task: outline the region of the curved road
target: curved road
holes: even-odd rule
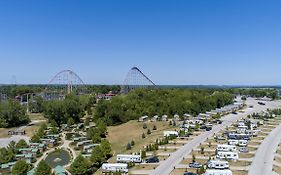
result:
[[[165,161],[158,166],[153,172],[149,173],[151,175],[166,175],[170,174],[177,165],[182,161],[185,156],[191,153],[191,151],[202,143],[209,137],[210,137],[214,134],[219,132],[222,129],[230,125],[240,119],[247,116],[248,115],[266,110],[267,108],[272,109],[279,107],[281,105],[281,101],[267,102],[266,101],[266,105],[258,105],[256,100],[250,99],[249,98],[246,102],[247,106],[252,105],[254,106],[254,108],[250,108],[244,109],[245,113],[240,113],[236,115],[232,114],[227,115],[222,118],[223,122],[219,125],[215,125],[211,131],[205,132],[198,136],[193,139],[193,140],[186,144],[175,152]]]
[[[272,171],[275,152],[276,151],[281,138],[281,124],[279,124],[275,129],[271,131],[269,135],[264,139],[262,143],[259,147],[256,153],[250,168],[249,171],[249,175],[272,175],[277,174]]]

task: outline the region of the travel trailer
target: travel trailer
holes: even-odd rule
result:
[[[208,168],[213,169],[228,169],[229,167],[229,163],[227,161],[215,160],[210,160],[209,162],[208,160],[207,166]]]
[[[246,140],[239,140],[238,143],[238,145],[242,147],[246,147],[248,145],[248,141]]]
[[[132,162],[137,163],[141,163],[142,161],[141,156],[139,155],[124,155],[118,154],[116,159],[118,163],[119,162],[122,162],[127,163]]]
[[[233,152],[237,151],[237,150],[236,146],[232,145],[220,144],[218,145],[217,146],[217,151],[226,152]]]
[[[237,152],[217,152],[216,158],[221,159],[233,160],[237,160],[239,157]]]
[[[164,137],[175,136],[179,137],[177,136],[179,135],[177,131],[164,131]]]
[[[228,142],[229,145],[238,145],[239,141],[240,140],[229,139]]]
[[[128,165],[124,163],[103,163],[101,169],[103,170],[101,171],[105,173],[108,172],[115,172],[128,173]]]
[[[232,171],[230,170],[219,170],[211,169],[207,169],[205,173],[203,174],[206,175],[232,175]]]

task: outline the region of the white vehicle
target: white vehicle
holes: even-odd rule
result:
[[[217,146],[217,151],[226,152],[233,152],[237,151],[237,150],[236,146],[232,145],[220,144],[218,145]]]
[[[238,133],[245,133],[248,127],[246,126],[238,126],[236,130]]]
[[[177,136],[179,135],[177,131],[164,131],[164,137],[175,136],[179,137]]]
[[[237,160],[239,157],[238,153],[236,152],[217,152],[216,158],[221,159],[233,160]]]
[[[232,171],[230,170],[221,170],[207,169],[205,173],[203,174],[206,175],[232,175]]]
[[[141,156],[139,155],[124,155],[118,154],[116,160],[118,161],[116,162],[120,162],[129,163],[127,162],[141,163],[142,161]]]
[[[246,147],[248,145],[248,141],[246,140],[239,140],[238,143],[238,145],[242,147]]]
[[[215,160],[211,160],[209,161],[208,162],[207,167],[211,169],[228,169],[229,167],[229,163],[227,161]]]
[[[239,140],[229,139],[228,142],[229,145],[238,145],[239,144]]]
[[[101,168],[103,172],[115,172],[128,173],[128,165],[123,163],[104,163]]]

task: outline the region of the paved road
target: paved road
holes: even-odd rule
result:
[[[214,126],[212,130],[201,134],[194,138],[193,140],[186,144],[175,152],[165,161],[158,166],[154,171],[149,174],[152,175],[167,175],[171,173],[176,165],[180,164],[180,163],[186,155],[190,154],[192,150],[193,149],[200,145],[200,143],[203,143],[207,138],[212,136],[213,134],[217,133],[222,129],[230,125],[239,119],[245,117],[250,114],[263,111],[267,109],[267,108],[272,109],[279,107],[281,103],[280,101],[276,102],[266,102],[266,105],[259,105],[256,103],[258,102],[253,99],[248,99],[246,102],[247,106],[252,105],[254,106],[254,108],[250,108],[244,109],[245,113],[242,114],[240,113],[236,115],[232,114],[230,114],[222,118],[223,121],[222,124]]]
[[[276,151],[281,138],[281,124],[280,124],[264,139],[262,143],[259,147],[256,153],[252,163],[249,171],[249,175],[271,175],[275,174],[272,170],[274,160],[275,153]]]

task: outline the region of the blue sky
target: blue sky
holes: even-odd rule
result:
[[[121,84],[131,66],[137,66],[157,84],[207,84],[230,85],[281,85],[281,1],[277,0],[235,0],[231,1],[221,0],[121,0],[91,0],[87,1],[63,0],[10,0],[0,2],[0,83],[11,83],[14,74],[18,83],[46,83],[59,71],[65,69],[71,69],[79,75],[86,83],[97,84]]]

